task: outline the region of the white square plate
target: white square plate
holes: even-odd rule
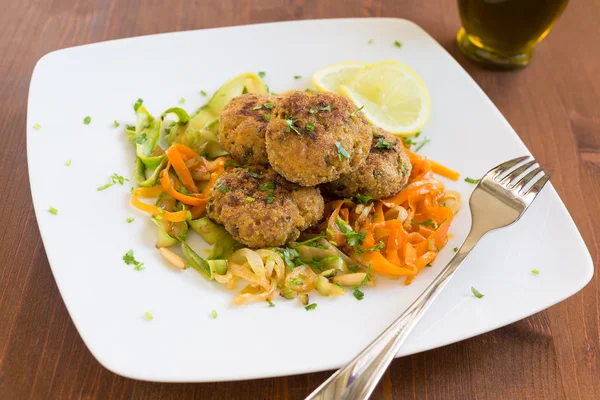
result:
[[[433,266],[424,270],[410,286],[379,277],[377,287],[365,290],[365,300],[357,301],[351,294],[338,298],[311,297],[319,307],[308,313],[295,301],[278,301],[273,309],[262,303],[238,307],[231,305],[233,294],[202,278],[194,270],[176,271],[165,266],[154,246],[156,231],[151,221],[129,205],[129,184],[96,191],[114,172],[132,178],[134,152],[123,132],[124,123],[133,121],[132,103],[139,97],[155,116],[184,97],[188,111],[193,111],[206,100],[198,91],[212,92],[228,79],[244,71],[266,71],[266,81],[275,92],[310,86],[310,76],[321,67],[346,60],[375,61],[394,59],[412,66],[424,79],[431,94],[432,114],[422,134],[432,139],[421,152],[469,177],[479,177],[500,162],[529,153],[509,124],[468,74],[421,27],[402,19],[340,19],[277,23],[173,33],[112,41],[62,50],[45,55],[36,65],[30,88],[27,135],[30,182],[37,219],[52,270],[71,317],[88,348],[104,367],[121,375],[142,380],[194,382],[247,379],[303,373],[336,368],[352,358],[408,306],[451,258],[452,248],[461,244],[471,226],[467,198],[474,187],[462,181],[447,184],[464,195],[464,206],[451,227],[452,238]],[[485,236],[400,350],[399,356],[415,353],[472,337],[529,316],[576,293],[592,278],[592,260],[574,223],[553,187],[549,184],[519,223]],[[138,272],[123,263],[122,256],[130,248],[147,268]],[[470,291],[472,285],[486,296],[476,299]],[[142,319],[147,310],[155,316],[153,322]],[[49,205],[59,209],[58,216],[47,212]],[[93,122],[85,126],[81,120],[89,114]],[[132,224],[124,222],[129,216],[138,216]],[[121,128],[112,128],[113,119],[121,122]],[[403,42],[400,49],[393,45],[395,39]],[[216,309],[218,320],[209,316]],[[530,272],[534,268],[541,272],[536,276]]]

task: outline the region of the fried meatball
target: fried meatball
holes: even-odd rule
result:
[[[234,160],[241,164],[269,164],[265,143],[265,132],[274,104],[275,99],[273,96],[257,94],[246,94],[234,98],[227,104],[220,115],[219,140],[224,147],[231,155]]]
[[[394,195],[403,189],[407,182],[412,168],[407,152],[399,139],[379,128],[373,128],[373,134],[370,152],[365,163],[354,171],[343,175],[337,180],[324,185],[325,191],[340,197],[355,197],[358,193],[378,199],[386,198]]]
[[[300,232],[317,223],[322,217],[324,209],[324,201],[318,188],[304,188],[289,182],[275,172],[271,167],[255,166],[248,169],[238,168],[226,172],[220,176],[210,193],[207,208],[208,216],[216,222],[223,224],[227,231],[238,241],[250,247],[257,248],[283,246],[288,242],[297,239]]]
[[[268,159],[274,170],[287,179],[303,186],[311,186],[335,180],[341,175],[350,172],[360,166],[366,159],[371,141],[371,129],[364,117],[350,101],[344,97],[333,93],[314,93],[294,91],[286,96],[282,96],[277,102],[266,132],[266,143]]]

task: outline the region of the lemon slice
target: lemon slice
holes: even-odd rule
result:
[[[373,64],[356,73],[349,83],[340,87],[341,92],[348,97],[359,107],[364,106],[362,110],[366,118],[373,124],[391,133],[398,135],[409,135],[421,130],[429,118],[430,112],[430,97],[425,84],[418,74],[411,68],[401,63],[394,61],[385,61]]]
[[[368,63],[349,61],[328,66],[319,70],[313,75],[312,82],[317,89],[321,91],[328,91],[342,94],[339,86],[348,84],[356,73],[368,66]]]

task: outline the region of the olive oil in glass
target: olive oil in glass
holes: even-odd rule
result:
[[[466,57],[491,68],[504,69],[512,69],[526,66],[531,58],[533,49],[548,33],[567,5],[568,0],[458,0],[459,9],[462,22],[462,26],[457,36],[457,41],[461,51]]]

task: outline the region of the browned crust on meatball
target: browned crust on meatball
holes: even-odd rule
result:
[[[268,122],[273,109],[263,106],[273,104],[275,100],[273,96],[257,94],[246,94],[234,98],[227,104],[220,115],[219,140],[235,161],[241,164],[259,165],[269,163],[266,150],[265,139],[265,133]]]
[[[274,170],[289,180],[304,186],[313,186],[321,183],[333,181],[343,174],[348,173],[360,166],[368,156],[371,139],[371,129],[361,112],[353,113],[358,108],[344,97],[333,93],[314,93],[294,91],[279,99],[267,128],[266,135],[266,143],[268,159]],[[342,156],[337,143],[349,154],[348,158]],[[293,121],[293,129],[288,121]]]
[[[324,201],[318,188],[303,188],[286,180],[269,167],[255,166],[249,169],[239,168],[227,171],[219,178],[210,193],[207,208],[208,216],[216,222],[223,224],[226,230],[238,241],[249,247],[256,248],[284,246],[287,242],[297,239],[300,232],[315,224],[323,217]]]
[[[354,171],[343,175],[337,180],[323,186],[326,191],[338,197],[355,197],[358,193],[378,199],[390,197],[401,191],[407,183],[412,167],[410,160],[401,140],[379,128],[373,128],[373,134],[370,153],[364,164]],[[381,146],[385,143],[378,145],[381,138],[392,145],[391,150]]]

